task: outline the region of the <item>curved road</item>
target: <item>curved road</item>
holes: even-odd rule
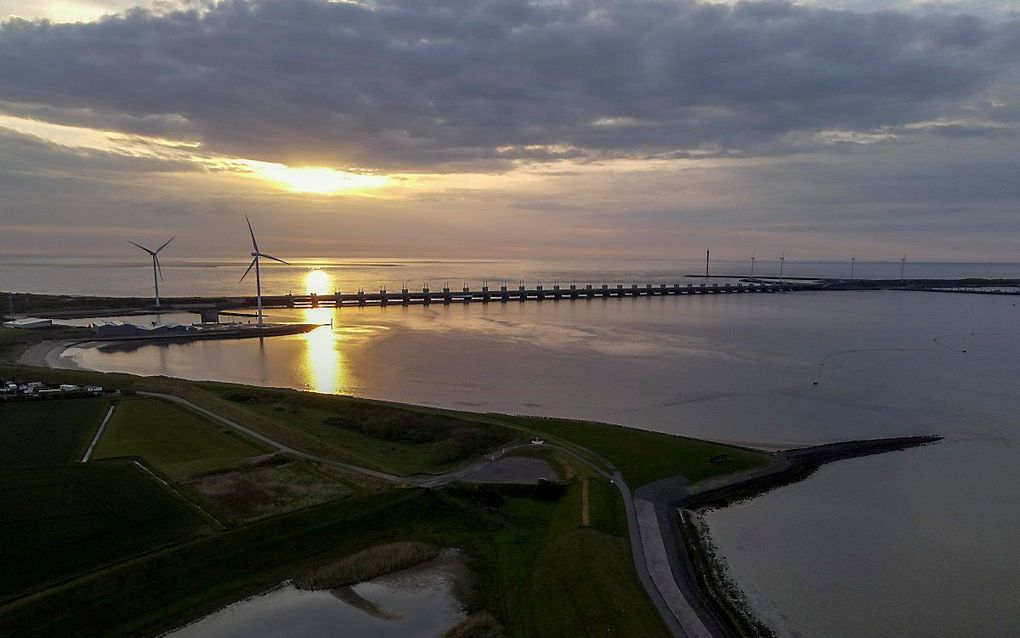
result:
[[[671,635],[677,638],[713,638],[711,634],[688,601],[693,592],[683,592],[669,570],[668,553],[651,503],[643,500],[635,501],[630,490],[619,471],[606,459],[597,453],[572,443],[577,450],[546,442],[542,447],[556,449],[569,455],[584,464],[616,487],[625,505],[632,558],[639,581],[656,608]],[[140,391],[139,395],[170,401],[239,431],[283,453],[394,483],[427,488],[436,487],[462,479],[480,467],[490,464],[512,450],[532,447],[528,444],[508,446],[480,461],[447,473],[436,475],[400,476],[330,459],[293,448],[183,398],[168,394]],[[604,469],[590,459],[597,459],[604,464]],[[591,456],[586,459],[577,449]]]

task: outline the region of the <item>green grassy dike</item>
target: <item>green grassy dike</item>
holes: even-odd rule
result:
[[[160,400],[131,396],[141,390],[177,395],[289,445],[328,458],[402,474],[446,472],[500,446],[538,434],[567,447],[583,446],[620,470],[631,487],[681,473],[695,480],[764,465],[768,459],[749,450],[604,424],[442,410],[285,390],[72,370],[54,370],[0,364],[0,377],[104,385],[126,392],[115,399],[58,400],[0,406],[0,442],[17,441],[21,452],[0,458],[3,495],[0,511],[8,558],[18,557],[17,569],[0,571],[0,636],[152,636],[205,615],[234,600],[265,590],[314,566],[387,542],[418,541],[463,550],[475,577],[468,611],[488,610],[503,624],[507,636],[666,636],[661,620],[640,586],[632,565],[623,504],[615,488],[569,455],[550,449],[524,450],[548,459],[563,477],[561,497],[547,500],[521,491],[453,486],[435,491],[395,487],[308,462],[283,459],[252,465],[250,460],[267,454],[264,446],[195,413]],[[111,400],[117,406],[90,463],[76,463]],[[5,343],[24,347],[23,337],[0,333],[0,357]],[[70,483],[83,495],[77,501],[63,498]],[[51,500],[36,499],[38,484],[51,491]],[[582,483],[587,484],[588,510],[582,515]],[[727,463],[711,464],[717,454],[727,454]]]

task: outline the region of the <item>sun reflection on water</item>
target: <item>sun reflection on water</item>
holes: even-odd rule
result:
[[[313,391],[325,393],[346,393],[345,377],[346,368],[343,353],[340,347],[340,336],[335,333],[332,325],[323,325],[303,335],[305,346],[303,365],[303,373],[305,384]],[[308,323],[329,323],[332,317],[332,308],[310,308],[304,310],[304,321]]]
[[[333,308],[305,308],[303,321],[307,323],[325,324],[303,335],[305,343],[305,351],[303,363],[303,373],[305,384],[313,391],[324,393],[344,393],[349,391],[345,381],[348,377],[343,352],[340,346],[341,336],[334,332],[333,323]],[[326,271],[317,269],[306,272],[304,283],[307,291],[322,295],[329,294],[333,283],[332,279]]]

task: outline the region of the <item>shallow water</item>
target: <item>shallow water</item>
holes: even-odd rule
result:
[[[280,638],[333,638],[340,636],[351,638],[435,638],[466,616],[454,593],[465,576],[465,568],[456,554],[448,552],[438,558],[409,569],[386,575],[342,590],[328,591],[302,591],[287,582],[271,591],[237,602],[165,636],[175,638],[249,638],[253,636]]]
[[[271,319],[334,322],[309,334],[264,340],[212,341],[117,350],[74,350],[72,356],[80,365],[97,369],[282,386],[460,408],[589,418],[713,439],[774,444],[805,444],[847,439],[934,433],[948,437],[941,445],[830,465],[809,480],[708,517],[720,549],[753,606],[783,635],[859,636],[932,634],[970,636],[976,627],[991,627],[993,634],[1020,636],[1016,593],[1020,585],[1020,455],[1020,311],[1011,297],[892,292],[804,293],[414,307],[321,309],[274,312]]]

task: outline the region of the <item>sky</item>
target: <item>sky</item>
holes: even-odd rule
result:
[[[244,214],[276,254],[298,257],[698,258],[709,247],[720,259],[783,253],[804,260],[889,259],[1020,262],[1020,5],[1010,1],[818,0],[709,3],[692,0],[226,0],[0,0],[0,255],[131,255],[128,240],[158,244],[175,234],[175,256],[242,256],[248,251]]]

